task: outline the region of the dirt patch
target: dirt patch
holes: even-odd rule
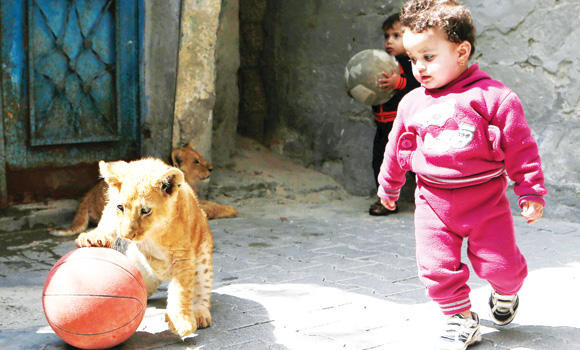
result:
[[[208,198],[224,204],[241,205],[257,205],[303,203],[308,204],[319,204],[351,197],[342,186],[330,177],[317,171],[295,163],[274,152],[251,139],[240,137],[237,141],[237,153],[233,158],[230,166],[222,167],[214,163],[214,169],[208,191]]]

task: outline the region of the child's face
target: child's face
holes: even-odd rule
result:
[[[388,54],[392,56],[399,56],[405,54],[405,50],[403,45],[402,34],[402,28],[399,22],[395,22],[392,27],[384,30],[384,35],[385,39],[384,43],[385,49]]]
[[[449,41],[444,33],[438,28],[431,28],[423,32],[416,33],[408,29],[404,31],[403,38],[404,46],[412,63],[413,73],[418,82],[427,88],[433,89],[443,87],[461,75],[466,68],[466,64],[459,64],[464,55],[461,54],[460,45]]]

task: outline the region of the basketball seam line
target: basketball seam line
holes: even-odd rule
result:
[[[58,267],[56,266],[61,266],[69,262],[76,260],[97,260],[106,262],[114,265],[124,270],[125,271],[134,278],[139,285],[144,288],[146,287],[136,278],[136,277],[133,273],[122,266],[112,261],[97,257],[72,257],[72,259],[68,259],[58,265],[53,267],[54,268]]]
[[[143,305],[137,297],[111,295],[91,294],[68,294],[54,293],[50,293],[48,294],[43,294],[43,296],[88,296],[95,297],[112,298],[116,298],[133,299],[139,301],[140,306],[144,306]]]
[[[142,314],[145,312],[142,308],[141,312],[137,313],[132,319],[128,321],[124,324],[118,327],[104,332],[94,333],[79,333],[66,330],[56,325],[49,321],[50,324],[66,333],[76,335],[84,335],[88,336],[93,335],[102,335],[110,333],[120,329],[126,326],[131,323],[135,320]]]

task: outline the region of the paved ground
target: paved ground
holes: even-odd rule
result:
[[[215,275],[212,311],[214,324],[182,342],[168,330],[163,320],[166,292],[165,286],[150,299],[145,317],[139,329],[120,349],[431,349],[442,319],[436,305],[428,300],[415,273],[412,208],[407,207],[398,214],[387,217],[371,217],[366,213],[370,198],[350,197],[336,191],[322,195],[326,200],[286,201],[239,201],[240,216],[236,218],[210,221],[215,241],[214,261]],[[522,218],[515,218],[519,244],[528,261],[530,273],[521,294],[521,309],[513,324],[503,328],[495,326],[488,320],[486,302],[491,289],[475,276],[470,281],[474,309],[482,318],[484,341],[472,349],[555,350],[580,349],[580,224],[545,218],[533,225],[527,225]],[[71,238],[51,237],[41,225],[51,219],[54,225],[66,225],[74,209],[74,202],[65,201],[20,207],[20,211],[4,211],[0,220],[0,228],[15,227],[17,221],[35,229],[20,229],[0,234],[0,349],[70,349],[49,328],[42,312],[41,297],[45,276],[56,260],[74,247]],[[321,184],[320,194],[330,187]]]
[[[413,254],[412,213],[407,211],[385,218],[370,217],[365,212],[369,200],[357,197],[312,205],[291,205],[256,208],[242,208],[238,218],[211,221],[211,226],[216,242],[214,255],[215,285],[212,303],[214,325],[182,343],[167,331],[163,318],[165,290],[161,290],[150,300],[145,318],[139,330],[121,349],[429,349],[440,320],[436,305],[428,301],[417,278]],[[521,293],[521,311],[513,325],[503,328],[493,326],[486,314],[485,302],[490,289],[476,277],[471,279],[474,308],[482,316],[486,341],[473,349],[580,349],[580,302],[577,296],[580,287],[580,225],[546,219],[531,227],[516,218],[519,243],[529,262],[530,275]],[[42,312],[41,294],[45,276],[54,262],[73,247],[72,239],[51,237],[42,229],[1,234],[0,255],[0,349],[67,349],[48,327]]]

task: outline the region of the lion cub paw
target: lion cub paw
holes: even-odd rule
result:
[[[167,313],[165,315],[165,321],[168,322],[169,327],[172,332],[178,335],[182,338],[184,338],[194,333],[197,329],[197,325],[195,319],[192,320],[190,317],[184,315],[176,314],[169,315],[171,314]]]
[[[211,319],[211,315],[209,309],[206,307],[195,307],[194,310],[194,316],[196,320],[198,328],[205,328],[211,326],[212,321]]]
[[[113,247],[114,242],[110,239],[102,237],[96,237],[89,233],[85,232],[80,234],[75,240],[75,245],[80,248],[83,247],[104,247],[109,248]]]

